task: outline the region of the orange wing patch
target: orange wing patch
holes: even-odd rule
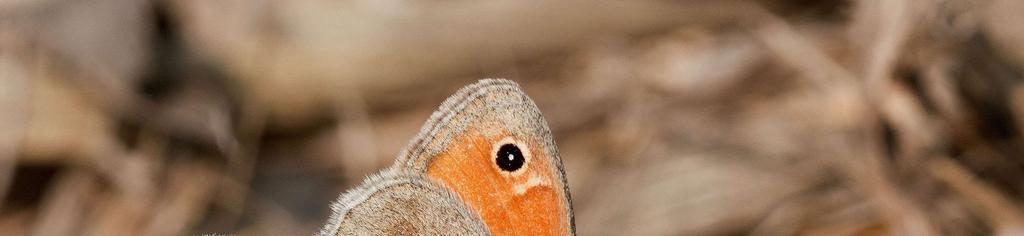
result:
[[[515,176],[504,174],[494,164],[493,143],[499,141],[490,139],[471,128],[451,142],[446,152],[434,158],[427,168],[427,175],[457,192],[470,208],[478,214],[494,235],[569,235],[569,226],[564,197],[560,195],[561,186],[553,167],[549,167],[548,157],[541,152],[542,148],[533,143],[524,143],[530,146],[531,157],[522,174]]]

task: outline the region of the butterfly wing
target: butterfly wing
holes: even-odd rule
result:
[[[369,177],[362,185],[341,196],[332,206],[333,213],[327,224],[317,235],[325,236],[336,235],[489,235],[486,227],[475,214],[468,210],[461,200],[449,190],[419,175],[398,174],[389,171],[385,171],[380,174]]]
[[[460,196],[467,206],[485,222],[490,232],[496,235],[574,235],[574,227],[570,196],[561,161],[545,120],[532,100],[512,81],[500,79],[486,79],[462,89],[443,103],[396,161],[392,168],[407,173],[422,174],[435,181],[442,183]],[[509,153],[517,153],[504,160]],[[501,149],[511,147],[512,152]]]

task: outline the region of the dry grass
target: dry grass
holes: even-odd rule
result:
[[[0,1],[0,131],[0,234],[176,235],[202,233],[309,234],[323,222],[329,201],[366,175],[388,165],[439,102],[462,85],[486,76],[516,79],[538,103],[556,135],[568,173],[580,235],[752,234],[757,235],[1012,235],[1024,233],[1024,138],[1024,15],[1024,4],[1017,0],[761,1],[445,1],[441,2],[359,1],[48,0]]]

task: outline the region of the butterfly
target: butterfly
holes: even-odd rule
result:
[[[318,235],[576,235],[570,194],[559,154],[546,122],[535,104],[515,82],[502,79],[485,79],[463,88],[450,97],[432,114],[419,133],[398,156],[392,166],[366,178],[362,184],[344,193],[331,206],[332,214]]]

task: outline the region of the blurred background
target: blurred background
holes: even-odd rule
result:
[[[772,0],[726,1],[649,0],[470,1],[322,0],[0,0],[0,235],[184,235],[189,234],[300,235],[314,233],[326,219],[329,201],[370,174],[389,164],[437,106],[459,88],[481,78],[500,77],[517,81],[539,106],[553,130],[569,178],[579,235],[1019,235],[1024,233],[1024,39],[1024,0]]]

